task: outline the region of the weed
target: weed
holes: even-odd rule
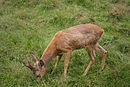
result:
[[[96,0],[98,1],[90,0],[42,0],[44,1],[38,0],[2,0],[0,3],[0,86],[3,87],[130,87],[130,66],[130,42],[129,44],[130,38],[130,19],[129,14],[130,16],[128,5],[129,7],[129,0]],[[81,50],[74,51],[72,58],[70,61],[68,71],[68,76],[65,80],[63,77],[63,66],[64,56],[61,60],[55,72],[51,74],[54,64],[56,58],[54,58],[49,65],[46,73],[44,77],[40,79],[36,79],[31,72],[20,63],[20,60],[26,61],[27,60],[31,62],[31,54],[36,54],[39,59],[53,36],[57,31],[76,25],[80,24],[84,24],[87,23],[92,23],[96,24],[100,26],[104,29],[105,33],[104,34],[99,42],[108,52],[106,60],[106,64],[105,68],[103,72],[98,72],[99,67],[101,62],[101,56],[97,51],[96,53],[97,57],[95,62],[88,73],[88,75],[84,77],[81,76],[83,72],[87,66],[89,61],[89,57],[85,49]]]

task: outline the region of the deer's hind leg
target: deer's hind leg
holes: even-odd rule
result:
[[[95,50],[99,52],[101,54],[102,58],[102,60],[99,71],[102,71],[104,69],[106,58],[107,51],[102,47],[98,44],[95,45]]]
[[[87,48],[88,54],[90,57],[90,61],[88,65],[83,74],[84,77],[88,72],[90,68],[94,62],[96,57],[94,51],[94,49],[92,48]]]

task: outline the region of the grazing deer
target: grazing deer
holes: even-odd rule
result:
[[[71,55],[74,50],[79,49],[85,48],[87,50],[88,54],[90,57],[90,61],[86,69],[83,74],[84,77],[88,72],[88,71],[94,62],[94,61],[96,57],[94,51],[95,50],[99,52],[101,54],[102,58],[102,62],[100,67],[100,71],[104,69],[105,62],[106,58],[106,55],[107,51],[101,47],[98,43],[99,40],[104,31],[104,30],[97,26],[98,25],[90,24],[82,24],[78,25],[68,28],[64,30],[59,31],[56,33],[51,41],[48,46],[43,53],[43,54],[40,60],[38,62],[38,59],[33,55],[34,66],[28,63],[29,64],[24,63],[24,65],[32,70],[35,76],[40,77],[42,77],[44,74],[46,70],[47,66],[52,59],[53,57],[57,56],[57,59],[54,67],[54,71],[61,58],[64,54],[64,77],[66,77],[68,65]]]

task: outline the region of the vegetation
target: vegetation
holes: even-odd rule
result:
[[[0,3],[0,86],[3,87],[130,87],[130,0],[1,0]],[[87,65],[89,61],[88,53],[84,50],[74,51],[72,58],[69,64],[68,76],[65,80],[62,75],[63,71],[63,57],[54,74],[51,74],[54,64],[56,58],[54,58],[49,65],[45,76],[41,79],[37,79],[33,76],[32,72],[22,65],[19,61],[24,59],[24,61],[28,60],[32,63],[30,54],[36,54],[40,58],[44,50],[47,46],[54,34],[58,31],[75,25],[82,24],[92,23],[100,26],[106,31],[100,40],[100,44],[108,51],[105,68],[103,72],[98,72],[99,67],[101,60],[100,56],[96,51],[97,58],[94,64],[89,71],[88,75],[84,77],[81,76]]]

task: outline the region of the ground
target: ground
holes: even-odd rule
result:
[[[130,87],[130,0],[1,0],[0,3],[0,86],[3,87]],[[49,65],[45,75],[42,79],[37,79],[33,76],[32,72],[25,67],[18,61],[29,61],[33,63],[30,55],[33,54],[37,55],[38,59],[40,59],[41,55],[56,32],[75,25],[82,24],[86,24],[88,23],[92,23],[97,25],[103,28],[105,32],[99,42],[108,52],[106,60],[106,65],[104,71],[98,72],[101,60],[100,54],[96,52],[97,57],[95,62],[89,71],[88,75],[84,77],[80,75],[82,75],[89,61],[88,53],[84,50],[74,51],[72,58],[69,63],[68,74],[67,79],[63,78],[63,57],[55,72],[51,74],[54,64],[56,58],[54,58]]]

